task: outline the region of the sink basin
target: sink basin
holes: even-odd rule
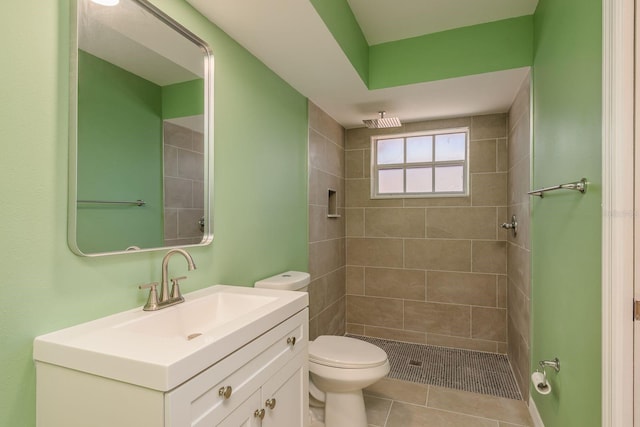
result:
[[[37,337],[34,342],[34,359],[38,362],[48,363],[162,391],[169,391],[306,307],[308,303],[308,293],[217,285],[184,295],[186,302],[154,312],[146,312],[139,308],[119,313],[100,319]]]
[[[222,290],[203,297],[192,300],[189,304],[182,304],[155,312],[143,317],[116,326],[116,328],[135,333],[154,336],[190,340],[207,333],[224,324],[231,322],[276,300],[275,296],[244,294]]]

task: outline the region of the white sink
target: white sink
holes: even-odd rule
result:
[[[186,294],[184,303],[153,312],[145,312],[140,308],[127,311],[38,337],[34,340],[34,360],[45,362],[162,391],[169,391],[306,307],[308,303],[308,293],[218,285]]]

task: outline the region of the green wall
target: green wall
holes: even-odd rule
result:
[[[147,295],[137,289],[138,284],[158,280],[163,252],[129,254],[95,258],[79,257],[71,253],[66,242],[68,152],[67,143],[69,57],[68,0],[50,1],[24,0],[5,5],[0,34],[0,46],[4,58],[0,110],[0,138],[4,149],[0,160],[0,195],[3,205],[0,215],[0,234],[4,248],[0,261],[2,274],[0,307],[0,426],[35,426],[35,372],[32,357],[32,340],[38,335],[144,304]],[[214,241],[211,246],[190,249],[198,267],[183,284],[185,292],[218,283],[250,285],[257,279],[289,269],[305,270],[307,266],[307,100],[218,29],[194,11],[183,0],[156,0],[155,4],[210,43],[215,56],[215,148]],[[177,260],[170,264],[170,274],[185,274],[187,266]]]
[[[369,89],[375,89],[459,77],[503,70],[530,66],[532,61],[533,33],[533,16],[524,16],[516,18],[508,19],[450,30],[371,46],[370,50]]]
[[[163,162],[162,125],[163,91],[161,87],[84,51],[78,51],[78,200],[145,200],[146,204],[140,207],[133,205],[78,204],[77,225],[77,244],[82,253],[95,253],[122,250],[133,244],[144,249],[163,246]]]
[[[195,80],[162,86],[162,115],[163,119],[167,119],[197,115],[203,114],[204,108],[204,79],[195,79]]]
[[[601,422],[601,152],[601,2],[596,0],[541,0],[534,16],[535,39],[533,75],[533,187],[537,188],[587,178],[590,183],[586,194],[565,191],[547,194],[544,199],[532,198],[532,371],[539,360],[557,357],[561,360],[561,372],[549,374],[553,392],[546,397],[533,392],[533,397],[546,427],[599,426]]]

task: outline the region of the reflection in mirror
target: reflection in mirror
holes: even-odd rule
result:
[[[212,170],[212,59],[208,45],[143,0],[120,0],[116,5],[108,6],[89,0],[77,0],[77,49],[73,48],[71,96],[69,245],[79,255],[97,255],[180,246],[208,244],[211,240],[210,201]]]

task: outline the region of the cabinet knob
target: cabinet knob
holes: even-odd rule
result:
[[[286,342],[292,346],[295,346],[296,341],[296,337],[294,336],[292,337],[288,337]]]
[[[227,399],[231,396],[232,392],[232,387],[230,386],[223,386],[225,387],[221,387],[218,392],[220,397],[221,396],[225,398],[223,399]]]
[[[262,420],[264,418],[265,414],[265,410],[263,409],[258,409],[260,410],[255,410],[254,415],[254,417],[258,418]]]
[[[265,406],[270,409],[274,409],[276,406],[276,399],[274,398],[273,398],[266,400],[265,405]]]

